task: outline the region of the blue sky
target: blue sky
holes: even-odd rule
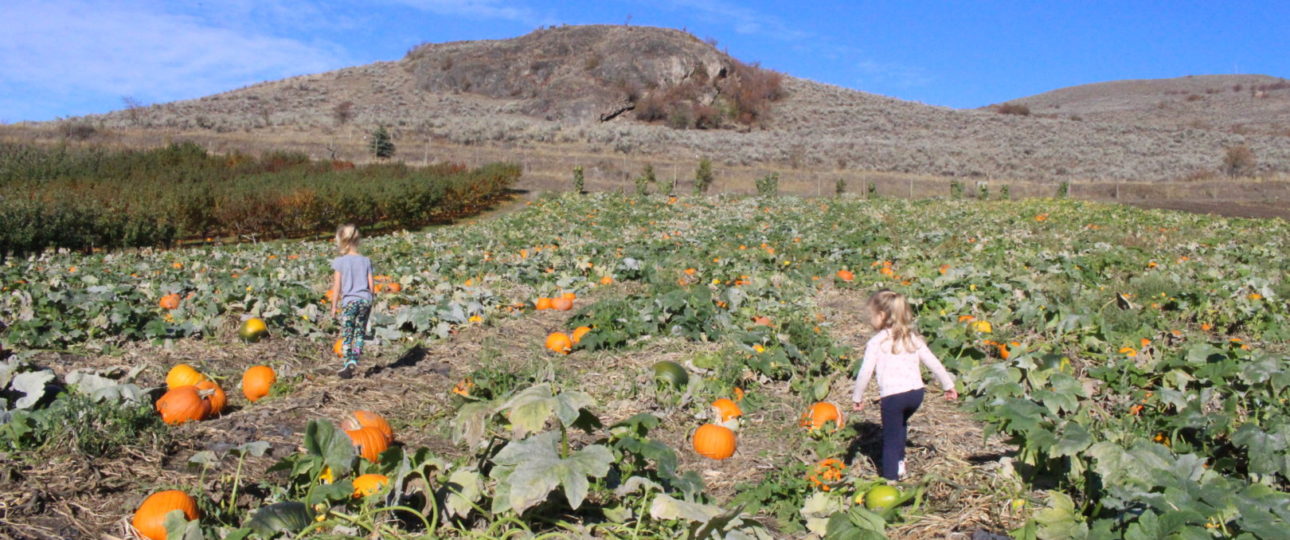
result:
[[[417,43],[514,37],[545,25],[602,23],[664,26],[686,29],[703,39],[713,38],[734,56],[800,77],[919,102],[961,108],[982,106],[1066,86],[1110,80],[1240,72],[1290,77],[1290,1],[991,1],[790,2],[714,0],[577,0],[562,2],[479,0],[371,0],[360,2],[297,0],[156,1],[152,0],[0,0],[0,123],[50,119],[120,109],[126,97],[144,104],[199,97],[267,80],[398,58]]]

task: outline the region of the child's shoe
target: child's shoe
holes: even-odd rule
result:
[[[346,364],[337,374],[339,378],[344,379],[352,379],[355,374],[355,366],[352,364]]]

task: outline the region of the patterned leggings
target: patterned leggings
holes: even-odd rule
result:
[[[372,301],[359,299],[343,305],[341,318],[344,361],[346,366],[357,365],[363,346],[365,332],[372,305]]]

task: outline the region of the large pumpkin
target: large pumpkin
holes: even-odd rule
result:
[[[725,427],[713,424],[707,424],[700,427],[693,436],[693,448],[700,455],[716,460],[722,460],[732,456],[736,448],[736,438],[733,431]]]
[[[803,427],[807,427],[811,431],[816,431],[820,429],[830,421],[834,422],[834,431],[842,427],[844,423],[844,419],[842,413],[834,404],[827,402],[818,402],[811,407],[806,414],[803,415],[800,422]]]
[[[361,410],[357,410],[345,417],[341,423],[341,428],[346,431],[364,428],[372,428],[380,432],[385,439],[387,444],[392,443],[394,439],[393,430],[387,421],[379,414],[371,411]]]
[[[163,420],[166,424],[175,425],[190,421],[198,421],[210,415],[211,405],[209,401],[202,398],[196,386],[181,386],[168,391],[155,403],[156,408],[161,415]]]
[[[568,354],[572,347],[572,339],[566,334],[562,332],[553,332],[545,339],[545,347],[551,351],[563,354]]]
[[[535,305],[535,309],[539,311],[545,310],[552,309],[552,298],[542,297],[536,300]]]
[[[378,461],[379,455],[387,449],[389,445],[386,441],[385,436],[379,430],[369,427],[364,427],[356,430],[347,430],[346,433],[350,438],[358,454],[365,459],[374,463]]]
[[[221,386],[213,380],[206,379],[195,385],[198,390],[200,395],[210,403],[210,415],[220,415],[222,412],[227,402],[227,397]]]
[[[244,374],[242,381],[242,390],[247,399],[253,402],[268,395],[272,386],[276,381],[276,374],[273,369],[267,366],[260,365],[248,368]]]
[[[178,308],[180,303],[180,295],[176,293],[172,293],[162,296],[158,303],[159,307],[166,310],[173,310]]]
[[[239,330],[239,336],[243,341],[250,342],[256,342],[268,334],[267,327],[263,320],[258,318],[252,318],[245,321],[241,326]]]
[[[167,388],[172,389],[183,386],[193,386],[207,378],[191,366],[187,364],[181,363],[171,368],[166,377]]]
[[[134,514],[131,523],[136,530],[144,537],[154,540],[166,540],[167,532],[164,524],[166,516],[169,512],[176,510],[182,511],[187,520],[199,519],[200,515],[196,501],[190,496],[182,491],[176,490],[168,490],[154,493],[143,500]]]

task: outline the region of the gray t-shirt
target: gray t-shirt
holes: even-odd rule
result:
[[[338,257],[332,261],[331,267],[341,274],[340,304],[345,305],[361,299],[370,301],[373,297],[368,285],[368,280],[371,273],[371,260],[364,256],[351,254]]]

